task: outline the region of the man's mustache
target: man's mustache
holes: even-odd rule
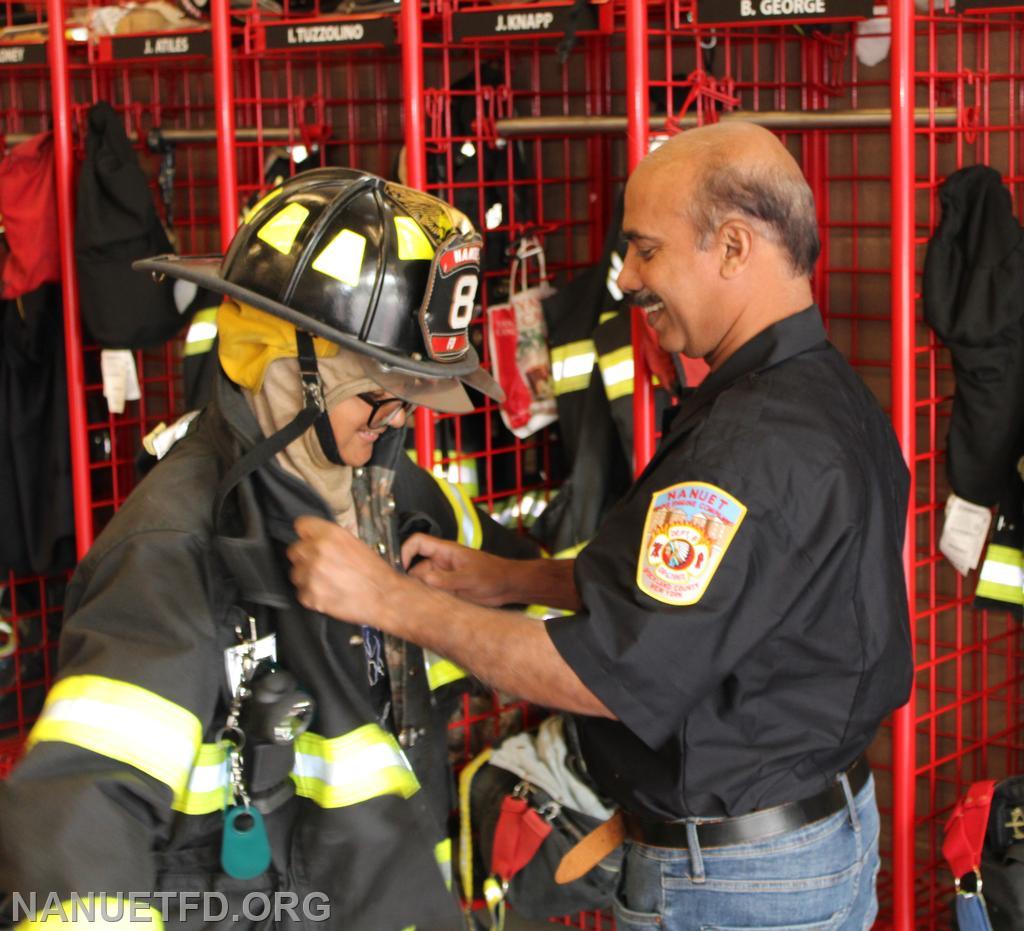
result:
[[[662,299],[654,292],[647,289],[643,289],[638,291],[624,292],[624,295],[631,305],[641,307],[648,307],[662,303]]]

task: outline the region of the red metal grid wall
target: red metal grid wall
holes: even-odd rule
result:
[[[122,115],[154,180],[158,165],[141,138],[153,126],[187,133],[176,141],[175,223],[180,251],[216,251],[244,204],[267,185],[266,164],[276,148],[294,163],[304,147],[312,164],[356,166],[394,177],[404,143],[409,181],[463,204],[492,244],[513,244],[527,231],[541,236],[555,285],[597,259],[620,180],[663,129],[648,130],[647,112],[675,114],[685,126],[739,110],[795,117],[774,124],[803,166],[818,201],[824,243],[814,289],[833,338],[891,412],[914,471],[914,509],[907,543],[918,669],[914,701],[883,733],[872,752],[885,816],[881,927],[946,927],[950,879],[939,859],[942,823],[954,800],[974,778],[1021,770],[1019,627],[1002,615],[970,610],[972,584],[955,575],[936,549],[945,497],[944,442],[952,383],[948,356],[922,322],[915,278],[938,217],[936,189],[959,166],[988,161],[1002,172],[1019,207],[1022,16],[1009,14],[955,15],[938,0],[924,13],[909,1],[893,4],[893,47],[887,60],[871,67],[859,64],[850,25],[700,27],[691,0],[626,0],[598,11],[597,28],[583,34],[564,67],[558,60],[558,36],[461,38],[457,18],[496,7],[441,0],[422,9],[406,4],[393,20],[399,39],[327,50],[267,48],[266,25],[315,21],[321,8],[271,15],[253,6],[234,10],[213,58],[105,61],[102,47],[62,41],[56,69],[0,66],[0,117],[5,135],[47,126],[51,85],[58,131],[63,113],[81,144],[84,112],[95,99],[108,99]],[[181,409],[180,345],[137,355],[144,395],[121,416],[108,416],[98,383],[97,348],[87,343],[78,364],[84,366],[82,431],[87,456],[81,543],[87,543],[135,484],[134,457],[142,434]],[[490,404],[474,415],[419,419],[418,451],[451,477],[466,480],[482,503],[499,511],[558,484],[556,429],[519,441],[505,431]],[[10,658],[0,655],[0,775],[5,765],[5,725],[21,736],[52,667],[62,580],[7,578],[0,622],[26,625],[13,658],[18,685],[9,682]],[[498,699],[468,702],[453,729],[466,754],[529,710]],[[517,116],[609,115],[627,117],[630,134],[577,134],[550,126],[502,138],[501,121]],[[815,113],[890,107],[893,115],[856,128],[807,121]],[[486,348],[487,308],[500,298],[505,271],[500,258],[489,266],[476,338]],[[225,93],[232,94],[236,145],[222,137]],[[591,915],[564,919],[578,927],[609,927],[609,919]],[[456,176],[455,160],[472,149],[478,168]],[[653,431],[637,431],[639,462],[649,449]],[[71,99],[61,104],[60,79],[70,81]],[[227,64],[228,90],[217,83],[217,68]],[[500,219],[486,214],[497,198],[503,205]],[[912,107],[924,115],[915,130]]]
[[[905,247],[905,265],[915,276],[908,284],[912,291],[905,300],[912,366],[907,376],[913,390],[913,421],[908,430],[915,487],[909,544],[913,567],[911,591],[918,674],[909,739],[916,758],[907,789],[914,802],[913,867],[914,927],[932,929],[948,926],[950,876],[940,856],[942,828],[953,805],[974,779],[999,777],[1024,770],[1024,735],[1021,728],[1022,643],[1020,623],[1004,612],[974,610],[971,603],[976,577],[961,578],[938,551],[943,509],[949,489],[945,474],[945,444],[953,385],[949,355],[923,321],[919,279],[927,243],[940,218],[938,188],[947,175],[961,167],[986,163],[1000,171],[1020,216],[1022,167],[1019,134],[1023,124],[1021,55],[1024,21],[1020,14],[956,15],[934,0],[925,12],[910,11],[905,26],[909,48],[900,73],[917,108],[955,105],[959,116],[953,129],[924,125],[914,132],[906,173],[911,241]]]
[[[488,307],[506,301],[511,257],[522,237],[535,235],[544,249],[550,283],[556,288],[601,257],[609,218],[627,170],[624,134],[573,134],[555,123],[539,129],[505,130],[518,117],[573,118],[625,113],[624,58],[621,12],[599,11],[588,29],[581,29],[571,52],[561,46],[565,35],[510,37],[493,34],[468,36],[466,22],[487,22],[504,7],[460,2],[445,4],[423,19],[425,188],[462,208],[484,236],[485,280],[472,336],[488,365]],[[504,427],[494,403],[484,398],[473,415],[432,415],[429,440],[419,448],[433,446],[433,460],[444,475],[468,482],[476,499],[509,526],[527,526],[537,500],[545,500],[562,479],[557,425],[520,440]],[[467,760],[488,742],[537,718],[532,709],[496,696],[465,696],[461,715],[451,723],[452,733]],[[599,931],[613,927],[611,916],[589,913],[565,917],[560,924]]]
[[[356,45],[340,51],[335,46],[274,48],[275,32],[283,26],[310,27],[318,23],[313,10],[284,16],[270,15],[256,6],[233,11],[234,30],[239,47],[233,56],[239,195],[245,201],[269,186],[264,170],[275,154],[290,160],[290,171],[320,166],[342,166],[362,169],[387,177],[394,177],[402,144],[402,74],[400,54],[392,40],[385,44]],[[393,34],[393,16],[380,18]]]
[[[512,254],[524,236],[536,236],[546,255],[548,279],[556,287],[600,257],[610,212],[626,171],[622,137],[591,135],[573,137],[558,129],[503,134],[502,123],[518,116],[581,116],[624,112],[624,89],[621,84],[621,35],[583,32],[563,65],[559,59],[560,35],[541,38],[469,37],[456,40],[459,18],[479,12],[494,13],[494,6],[451,5],[424,23],[426,188],[462,208],[484,235],[485,279],[473,338],[486,363],[488,306],[505,301]],[[511,514],[511,523],[524,526],[523,496],[542,497],[561,480],[556,428],[519,440],[501,425],[495,404],[483,400],[477,414],[435,417],[435,461],[447,475],[460,476],[468,464],[480,503],[496,513]]]
[[[682,126],[712,122],[732,114],[747,114],[775,128],[802,167],[815,195],[823,249],[813,279],[814,294],[832,338],[887,408],[890,404],[889,269],[888,120],[879,119],[875,127],[859,129],[840,128],[814,117],[815,112],[888,107],[889,65],[861,68],[855,54],[856,37],[850,23],[754,26],[699,26],[693,3],[669,1],[648,6],[650,97],[652,115],[669,114],[668,124],[651,130],[652,144]],[[879,883],[882,926],[891,921],[891,749],[888,728],[873,746],[871,755],[885,827],[882,836],[883,871]]]
[[[208,57],[196,55],[177,58],[131,58],[107,36],[73,47],[70,76],[76,163],[84,156],[88,108],[98,101],[106,101],[123,117],[125,129],[138,154],[143,171],[151,178],[154,200],[177,252],[215,252],[218,245],[217,181],[215,113],[211,64]],[[111,413],[105,400],[100,371],[100,349],[84,331],[85,397],[89,453],[89,489],[94,534],[98,534],[138,481],[136,461],[143,437],[161,422],[168,423],[183,412],[183,389],[181,381],[182,342],[175,339],[156,349],[134,352],[142,398],[126,402],[124,413]],[[157,180],[161,157],[147,143],[147,134],[159,129],[173,147],[174,174],[170,224]],[[99,6],[89,4],[90,15]]]

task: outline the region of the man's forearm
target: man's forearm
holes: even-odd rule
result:
[[[538,604],[566,610],[578,610],[581,605],[574,579],[574,559],[534,559],[530,560],[504,560],[508,567],[508,574],[505,603],[512,604]]]
[[[388,632],[421,645],[447,657],[493,687],[540,705],[593,716],[615,717],[583,683],[554,647],[543,622],[513,612],[481,607],[428,587],[409,577],[397,577],[394,591],[377,623]],[[554,593],[559,575],[538,573],[535,580],[546,587],[532,589],[533,593]]]

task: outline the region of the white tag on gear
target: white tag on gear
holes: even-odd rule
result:
[[[972,503],[950,493],[945,506],[945,517],[938,548],[959,573],[964,576],[977,567],[988,536],[992,515],[989,508]]]
[[[107,401],[109,411],[114,414],[123,413],[126,401],[140,400],[141,394],[134,354],[131,350],[121,350],[103,349],[101,353],[101,369],[103,384],[103,394]]]
[[[226,675],[232,695],[236,695],[241,682],[244,657],[248,651],[250,644],[242,643],[224,650]],[[254,663],[258,664],[263,660],[276,661],[276,634],[269,634],[251,643],[254,650]]]

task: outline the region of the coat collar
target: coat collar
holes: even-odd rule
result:
[[[693,422],[697,414],[712,403],[726,390],[744,377],[764,371],[786,360],[827,342],[827,337],[817,305],[811,305],[805,309],[780,320],[758,333],[726,359],[720,368],[708,374],[701,384],[684,396],[671,421],[670,433],[685,431]]]

